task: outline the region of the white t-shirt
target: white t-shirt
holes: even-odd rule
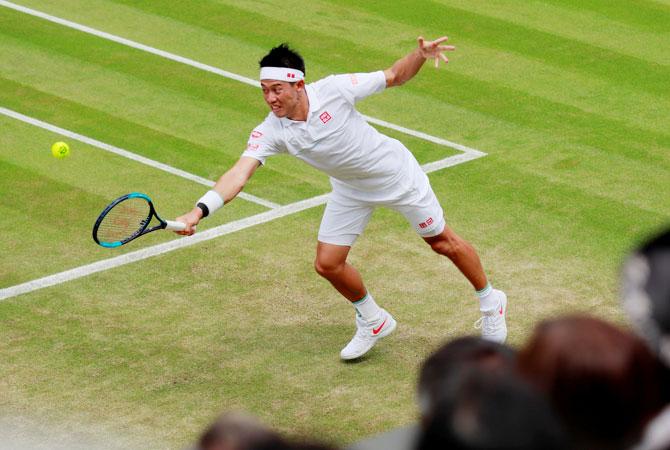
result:
[[[386,86],[384,71],[369,73],[333,75],[307,85],[305,89],[309,102],[309,110],[306,121],[294,121],[284,117],[279,119],[271,111],[264,121],[252,131],[243,156],[255,158],[264,164],[267,157],[287,152],[329,175],[334,188],[341,184],[347,187],[365,191],[376,191],[392,187],[405,175],[413,176],[419,166],[412,154],[398,141],[380,133],[366,122],[354,107],[356,102],[374,93],[382,91]]]

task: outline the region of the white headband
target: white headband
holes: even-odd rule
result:
[[[290,68],[274,67],[262,67],[260,71],[260,80],[276,80],[290,82],[296,82],[304,79],[304,73],[299,70]]]

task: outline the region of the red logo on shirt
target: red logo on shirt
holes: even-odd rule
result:
[[[247,148],[247,150],[253,151],[257,150],[260,146],[260,144],[258,144],[248,143]]]
[[[260,137],[264,134],[259,131],[255,130],[251,133],[251,137],[255,139]]]
[[[351,84],[355,86],[356,85],[358,84],[358,79],[356,74],[350,74],[350,76]]]
[[[326,111],[327,112],[323,112],[319,117],[320,119],[324,124],[328,122],[332,118],[328,112]]]

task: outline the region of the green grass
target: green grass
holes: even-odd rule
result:
[[[272,46],[287,40],[303,53],[311,81],[331,73],[384,69],[412,48],[415,37],[448,34],[457,50],[439,72],[427,67],[407,85],[364,100],[360,112],[488,152],[487,157],[429,175],[451,226],[475,245],[493,282],[509,293],[509,343],[520,346],[540,319],[570,312],[585,312],[623,323],[618,303],[618,269],[623,258],[637,242],[670,222],[670,133],[666,127],[670,109],[670,7],[659,2],[558,1],[466,0],[367,2],[318,0],[290,9],[276,2],[211,0],[193,2],[100,0],[21,0],[22,4],[255,79],[258,59]],[[352,310],[311,268],[322,206],[174,252],[0,302],[0,407],[5,417],[22,417],[73,433],[88,428],[118,438],[131,448],[184,448],[219,411],[243,408],[286,434],[303,434],[342,444],[412,421],[416,415],[413,395],[418,364],[437,346],[451,337],[472,333],[478,310],[469,286],[448,260],[433,254],[397,214],[379,209],[350,256],[375,296],[399,321],[398,331],[358,364],[341,364],[337,354],[353,333]],[[213,180],[240,156],[249,132],[268,113],[258,89],[11,10],[0,7],[0,106],[13,110]],[[158,232],[114,253],[93,245],[89,230],[102,207],[116,196],[135,189],[151,194],[163,216],[172,217],[191,207],[205,187],[0,115],[0,255],[0,289],[168,240],[173,235]],[[244,191],[284,205],[329,191],[328,177],[289,157],[277,157],[260,170]],[[406,143],[422,164],[456,154],[450,149],[384,129],[380,130]],[[239,199],[202,224],[201,230],[256,214],[266,208]],[[63,161],[52,158],[48,149],[55,140],[69,140],[73,154]]]

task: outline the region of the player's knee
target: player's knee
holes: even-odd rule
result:
[[[314,264],[315,269],[318,274],[326,278],[334,275],[341,271],[344,265],[338,261],[333,261],[325,259],[321,259],[317,258]]]

